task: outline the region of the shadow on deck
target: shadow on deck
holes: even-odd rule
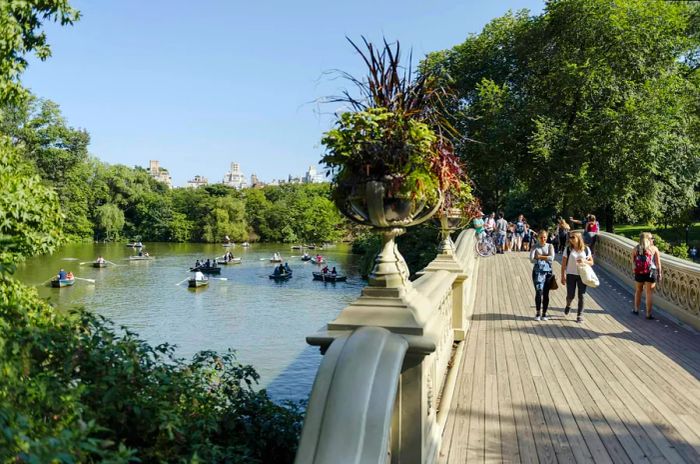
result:
[[[444,433],[439,462],[629,462],[700,462],[700,334],[658,314],[656,321],[633,315],[631,289],[620,286],[611,276],[597,269],[602,286],[588,290],[583,324],[575,323],[575,311],[564,317],[565,291],[562,287],[551,293],[550,321],[534,322],[534,291],[530,280],[531,266],[525,253],[511,253],[482,260],[472,325],[467,335],[464,358]]]

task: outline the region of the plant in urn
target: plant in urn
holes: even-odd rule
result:
[[[333,179],[333,198],[342,213],[355,222],[372,227],[383,236],[382,247],[369,278],[370,286],[392,288],[409,286],[407,267],[393,240],[407,228],[428,220],[440,207],[443,200],[444,177],[454,173],[441,171],[445,166],[444,157],[455,157],[452,145],[445,135],[444,124],[436,105],[444,91],[435,85],[436,80],[426,73],[414,77],[411,68],[405,69],[399,65],[400,49],[398,43],[391,45],[385,41],[381,50],[364,40],[365,52],[349,41],[368,66],[368,74],[362,81],[345,75],[359,90],[361,96],[353,97],[347,92],[330,100],[349,104],[350,108],[339,115],[334,128],[324,134],[322,141],[327,151],[322,159]]]

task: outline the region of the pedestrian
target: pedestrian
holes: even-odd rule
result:
[[[502,211],[498,215],[498,219],[496,222],[496,230],[497,238],[496,242],[497,248],[497,252],[503,254],[506,244],[506,240],[508,225],[507,221],[504,219]]]
[[[695,261],[696,260],[698,255],[698,251],[694,244],[690,249],[689,251],[689,255],[691,259],[691,260]]]
[[[508,223],[508,228],[506,240],[506,248],[505,246],[506,251],[514,251],[515,245],[515,225],[512,223]]]
[[[584,244],[589,246],[593,251],[598,234],[599,232],[600,226],[594,214],[588,214],[584,221],[577,220],[571,217],[569,218],[572,223],[577,224],[582,224],[584,229],[584,234],[583,236]]]
[[[570,232],[570,227],[568,223],[560,216],[558,219],[556,230],[556,234],[558,238],[558,248],[557,253],[563,253],[564,249],[568,242],[568,236]]]
[[[523,235],[522,244],[523,251],[530,251],[531,247],[531,240],[534,233],[529,227],[529,226],[526,222],[525,225],[525,230]]]
[[[650,320],[654,318],[652,311],[652,295],[657,282],[661,282],[662,272],[659,249],[653,244],[651,232],[641,232],[638,244],[632,251],[632,257],[633,269],[635,277],[635,293],[633,314],[638,315],[641,304],[642,292],[645,291],[646,307],[646,318]]]
[[[563,253],[561,272],[561,282],[566,285],[567,292],[566,305],[564,312],[565,316],[569,314],[574,297],[578,291],[577,322],[583,322],[584,298],[587,288],[580,277],[578,269],[578,264],[585,263],[591,265],[595,264],[589,247],[584,244],[582,236],[579,232],[572,232],[569,236],[569,242]]]
[[[489,237],[493,237],[493,235],[495,231],[496,226],[495,213],[491,213],[486,219],[485,221],[485,225],[484,225],[486,233]]]
[[[485,233],[485,229],[484,228],[485,222],[483,218],[483,211],[478,210],[472,221],[473,226],[478,240],[480,240],[484,237]]]
[[[523,214],[520,214],[517,219],[515,223],[514,229],[515,235],[514,234],[515,242],[515,251],[522,251],[523,241],[525,230],[525,226],[526,224],[525,219]]]
[[[535,289],[535,301],[536,311],[535,320],[548,320],[547,313],[549,302],[549,293],[553,277],[552,265],[555,255],[555,247],[551,243],[547,243],[547,230],[541,230],[537,236],[538,240],[530,252],[530,259],[533,264],[532,279]]]

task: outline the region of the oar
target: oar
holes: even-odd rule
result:
[[[105,262],[109,263],[115,266],[122,266],[111,261],[105,260]]]
[[[188,277],[186,278],[180,282],[174,285],[178,286],[185,282],[186,281],[190,279],[190,277]]]
[[[76,277],[73,278],[75,279],[84,281],[95,284],[94,283],[96,282],[95,279],[91,279]]]
[[[53,280],[56,276],[52,276],[52,277],[41,283],[40,285],[44,285],[49,282]]]

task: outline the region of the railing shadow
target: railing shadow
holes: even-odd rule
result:
[[[620,331],[597,331],[582,325],[560,325],[558,331],[541,330],[540,324],[531,326],[514,328],[512,330],[554,339],[596,339],[602,337],[610,337],[631,342],[658,350],[695,378],[700,380],[700,334],[693,329],[680,323],[661,311],[655,310],[655,320],[645,320],[643,304],[640,316],[630,313],[633,306],[633,289],[621,284],[611,274],[597,265],[596,269],[601,285],[597,288],[588,288],[584,318],[605,314],[622,327]],[[551,321],[564,319],[563,308],[551,306],[547,313]],[[604,309],[589,309],[591,300]],[[572,312],[565,319],[572,320]]]

